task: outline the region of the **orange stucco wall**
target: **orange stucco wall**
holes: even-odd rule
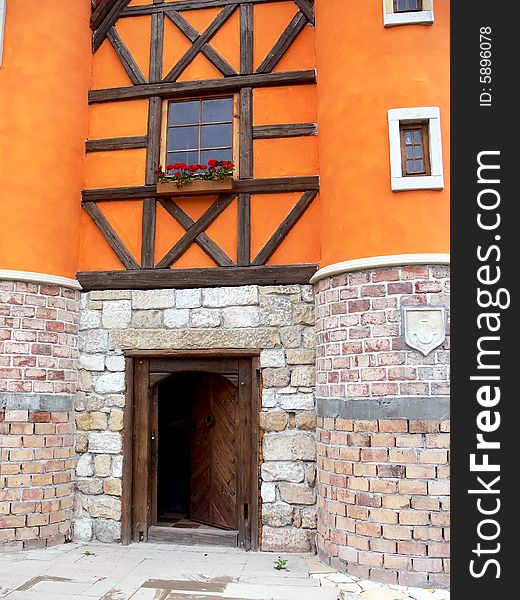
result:
[[[274,140],[258,140],[254,142],[254,177],[318,175],[318,139],[314,137]],[[254,125],[317,122],[316,86],[308,85],[254,90]],[[143,185],[146,155],[144,149],[90,154],[86,160],[86,188]],[[147,134],[147,100],[90,105],[89,139]],[[311,263],[320,261],[319,197],[270,259],[269,264]],[[293,1],[254,5],[254,63],[257,68],[298,10]],[[251,203],[252,225],[252,253],[254,257],[299,199],[297,194],[255,195]],[[83,213],[81,221],[79,271],[123,269],[122,265],[88,216]],[[140,261],[142,201],[99,203],[101,209],[132,254]],[[119,19],[116,28],[146,78],[149,70],[150,16]],[[109,42],[105,41],[93,59],[91,89],[97,89],[132,85]],[[277,71],[315,68],[315,29],[307,26],[277,66]],[[211,44],[237,71],[240,67],[240,15],[238,9],[211,40]],[[207,234],[236,261],[237,206],[235,201],[208,229]],[[159,206],[157,211],[156,242],[156,263],[160,260],[184,233],[182,227]],[[169,20],[165,18],[163,74],[167,73],[190,47],[190,42]],[[179,81],[220,78],[222,74],[201,53],[179,77]],[[176,268],[215,267],[213,262],[198,246],[194,245],[172,266]],[[217,8],[182,12],[183,16],[197,31],[202,32],[221,11]],[[194,219],[199,218],[212,202],[213,198],[184,198],[178,204]]]
[[[87,95],[91,63],[90,0],[9,0],[7,7],[3,62],[0,73],[0,269],[26,270],[70,277],[74,277],[77,267],[80,212],[80,193],[84,185],[84,143],[87,131]]]
[[[382,255],[449,251],[449,1],[435,1],[435,22],[433,26],[412,25],[384,28],[381,1],[346,2],[342,0],[316,0],[316,48],[318,79],[318,112],[320,168],[322,208],[322,266],[345,260]],[[440,106],[443,149],[445,187],[443,191],[419,191],[391,192],[387,109],[422,106]]]

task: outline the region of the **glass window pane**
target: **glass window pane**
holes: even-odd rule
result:
[[[206,125],[202,127],[201,148],[211,148],[231,146],[232,144],[232,124],[227,125]]]
[[[415,164],[416,164],[416,170],[417,172],[421,172],[424,171],[423,160],[417,160]]]
[[[415,170],[414,165],[414,161],[412,160],[407,160],[407,172],[409,173],[413,173]]]
[[[175,151],[193,149],[198,149],[198,135],[199,127],[176,127],[168,130],[168,151]]]
[[[405,140],[405,144],[409,145],[410,144],[411,146],[413,138],[412,131],[405,131],[404,136]]]
[[[414,149],[414,157],[417,158],[422,158],[422,154],[423,154],[422,150],[422,146],[415,146]]]
[[[413,158],[413,147],[411,146],[406,146],[406,158],[411,159]]]
[[[170,103],[169,116],[169,125],[198,124],[199,121],[200,101],[190,101],[188,102],[174,102]]]
[[[209,160],[213,159],[219,161],[232,161],[232,149],[226,150],[207,150],[201,152],[201,164],[207,164]]]
[[[422,140],[422,131],[420,130],[414,130],[414,144],[421,144]]]
[[[198,164],[198,156],[197,152],[172,152],[168,154],[168,164],[173,164],[185,162],[188,165]]]
[[[232,98],[226,98],[222,99],[203,100],[202,104],[202,122],[206,123],[211,122],[217,122],[232,121],[232,109],[233,107]]]

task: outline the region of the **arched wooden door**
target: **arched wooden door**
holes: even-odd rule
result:
[[[212,374],[200,374],[193,404],[193,431],[191,445],[191,487],[190,518],[215,526],[233,530],[238,530],[237,489],[237,472],[239,451],[238,442],[239,429],[238,396],[237,387],[224,376]]]

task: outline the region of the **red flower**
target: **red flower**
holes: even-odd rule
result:
[[[207,165],[198,165],[199,167],[199,169],[203,170],[207,169]]]
[[[166,171],[169,171],[175,169],[173,168],[178,168],[174,165],[170,165],[172,164],[166,166]]]
[[[215,167],[219,165],[218,161],[212,159],[208,161],[208,165],[211,167]]]
[[[172,165],[173,170],[174,169],[181,169],[186,167],[187,166],[183,163],[176,163]]]
[[[181,177],[181,173],[179,172],[175,172],[174,175],[174,177],[178,178]]]

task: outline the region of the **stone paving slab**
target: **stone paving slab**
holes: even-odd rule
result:
[[[274,570],[274,563],[281,553],[249,552],[234,548],[187,546],[156,544],[133,544],[127,547],[94,543],[72,543],[46,550],[39,550],[0,552],[0,598],[8,600],[277,600],[450,600],[449,592],[442,590],[429,590],[380,584],[339,573],[319,561],[315,556],[292,554],[282,555],[288,561],[286,570]]]

